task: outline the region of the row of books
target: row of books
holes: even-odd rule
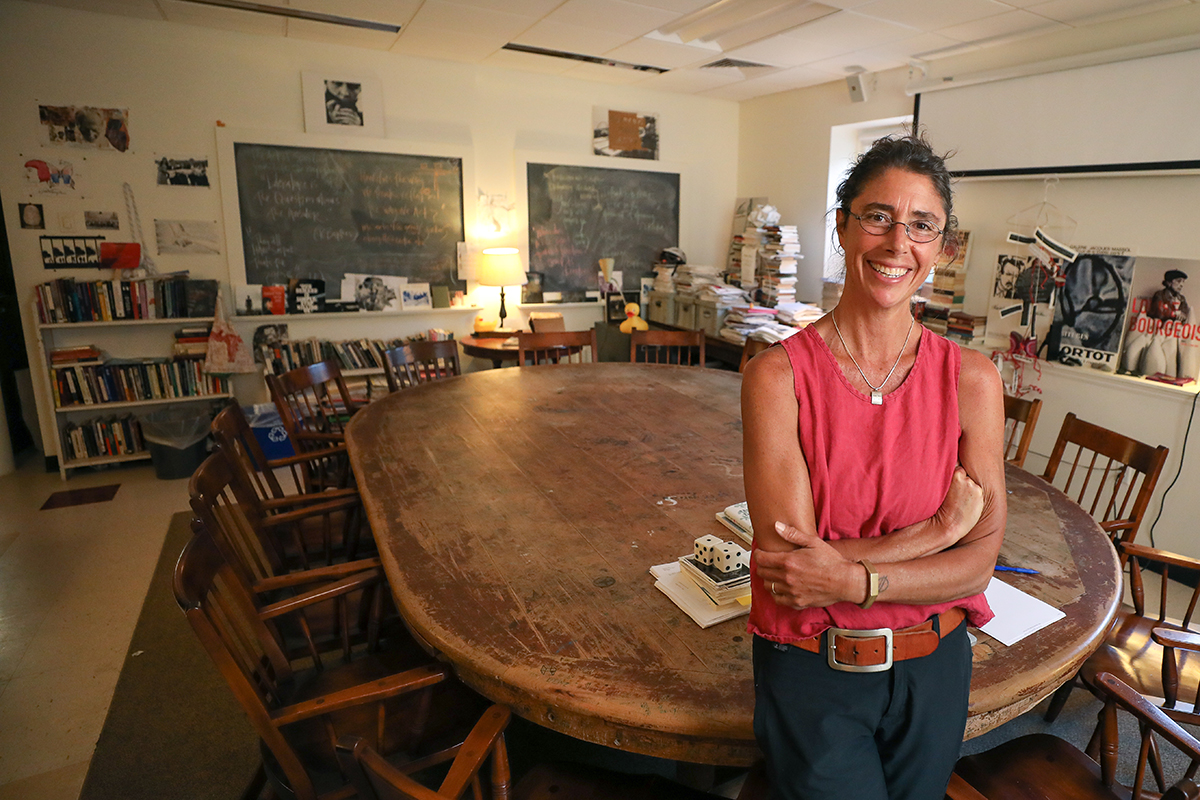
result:
[[[212,317],[215,313],[218,284],[216,280],[189,279],[184,272],[168,276],[125,280],[97,280],[91,281],[61,278],[35,286],[35,298],[41,324],[198,317]]]
[[[386,350],[403,345],[406,341],[419,340],[437,341],[454,340],[453,332],[438,328],[432,328],[423,333],[407,339],[379,340],[365,339],[336,341],[319,339],[315,337],[298,340],[284,340],[260,345],[258,352],[259,360],[276,375],[292,369],[328,360],[336,361],[342,370],[373,369],[382,369],[386,362]]]
[[[141,427],[137,419],[130,414],[122,417],[98,418],[80,423],[70,423],[64,427],[62,439],[66,448],[66,457],[71,460],[135,454],[145,452],[146,448],[142,435]]]
[[[151,359],[136,361],[113,361],[96,365],[59,366],[51,369],[53,389],[57,408],[108,403],[170,399],[225,394],[229,392],[229,378],[204,374],[202,360],[197,358],[180,358],[175,360]]]

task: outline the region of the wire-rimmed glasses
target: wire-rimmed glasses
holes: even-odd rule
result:
[[[884,235],[890,232],[893,226],[900,225],[904,227],[907,237],[915,243],[927,243],[933,241],[943,234],[943,230],[927,220],[917,220],[910,223],[895,221],[886,213],[879,211],[870,211],[862,215],[848,212],[849,216],[854,217],[865,232],[875,235]]]

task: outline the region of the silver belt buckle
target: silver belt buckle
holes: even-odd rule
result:
[[[893,667],[893,630],[889,628],[867,629],[861,630],[832,627],[826,630],[826,639],[827,661],[829,666],[836,670],[855,673],[869,673],[887,671]],[[886,657],[883,663],[875,665],[860,665],[848,664],[837,661],[835,640],[838,636],[861,639],[883,636],[885,640]]]

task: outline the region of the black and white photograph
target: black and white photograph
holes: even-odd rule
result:
[[[1055,275],[1058,268],[1056,264],[1047,264],[1032,255],[1001,254],[997,255],[992,294],[988,304],[986,345],[996,349],[1009,349],[1012,334],[1039,342],[1044,342],[1053,320],[1053,305],[1055,297]]]
[[[1195,311],[1188,299],[1189,293],[1194,303],[1200,296],[1200,289],[1190,289],[1200,285],[1200,260],[1147,257],[1138,257],[1134,278],[1127,331],[1118,372],[1179,384],[1188,383],[1200,379],[1200,329]]]
[[[155,161],[157,173],[156,180],[157,184],[163,186],[190,186],[209,187],[208,168],[208,157],[186,158],[159,157]]]
[[[45,229],[45,221],[44,212],[42,204],[32,203],[18,203],[21,228],[43,230]]]
[[[593,106],[593,151],[595,155],[625,158],[655,160],[659,159],[658,132],[658,114],[615,110]]]
[[[90,211],[84,210],[84,216],[85,228],[92,230],[119,230],[120,226],[117,212],[113,211]]]
[[[379,80],[371,76],[327,72],[305,71],[302,75],[302,82],[306,132],[336,135],[360,135],[381,137],[385,135],[382,98],[382,86]]]
[[[265,351],[272,350],[281,343],[288,341],[288,324],[269,324],[258,326],[255,330],[252,341],[254,358],[257,363],[265,363]]]
[[[406,278],[399,276],[374,275],[347,273],[343,278],[341,290],[341,298],[343,302],[352,301],[356,302],[360,311],[401,311],[401,297]]]
[[[233,287],[235,303],[235,313],[240,316],[251,315],[260,315],[265,313],[263,303],[262,284],[235,284]]]
[[[199,255],[219,254],[221,252],[219,231],[216,221],[178,220],[154,220],[158,254]]]
[[[1087,366],[1104,372],[1115,372],[1125,330],[1131,292],[1135,258],[1126,247],[1080,247],[1076,258],[1063,268],[1063,283],[1056,292],[1054,316],[1047,338],[1047,359],[1073,366]]]

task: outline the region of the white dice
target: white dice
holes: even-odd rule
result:
[[[724,542],[717,547],[713,564],[718,570],[724,573],[733,572],[747,565],[745,550],[733,542]]]
[[[696,539],[694,543],[694,555],[697,562],[707,566],[714,566],[717,555],[717,549],[725,543],[719,538],[712,535],[706,535]]]

